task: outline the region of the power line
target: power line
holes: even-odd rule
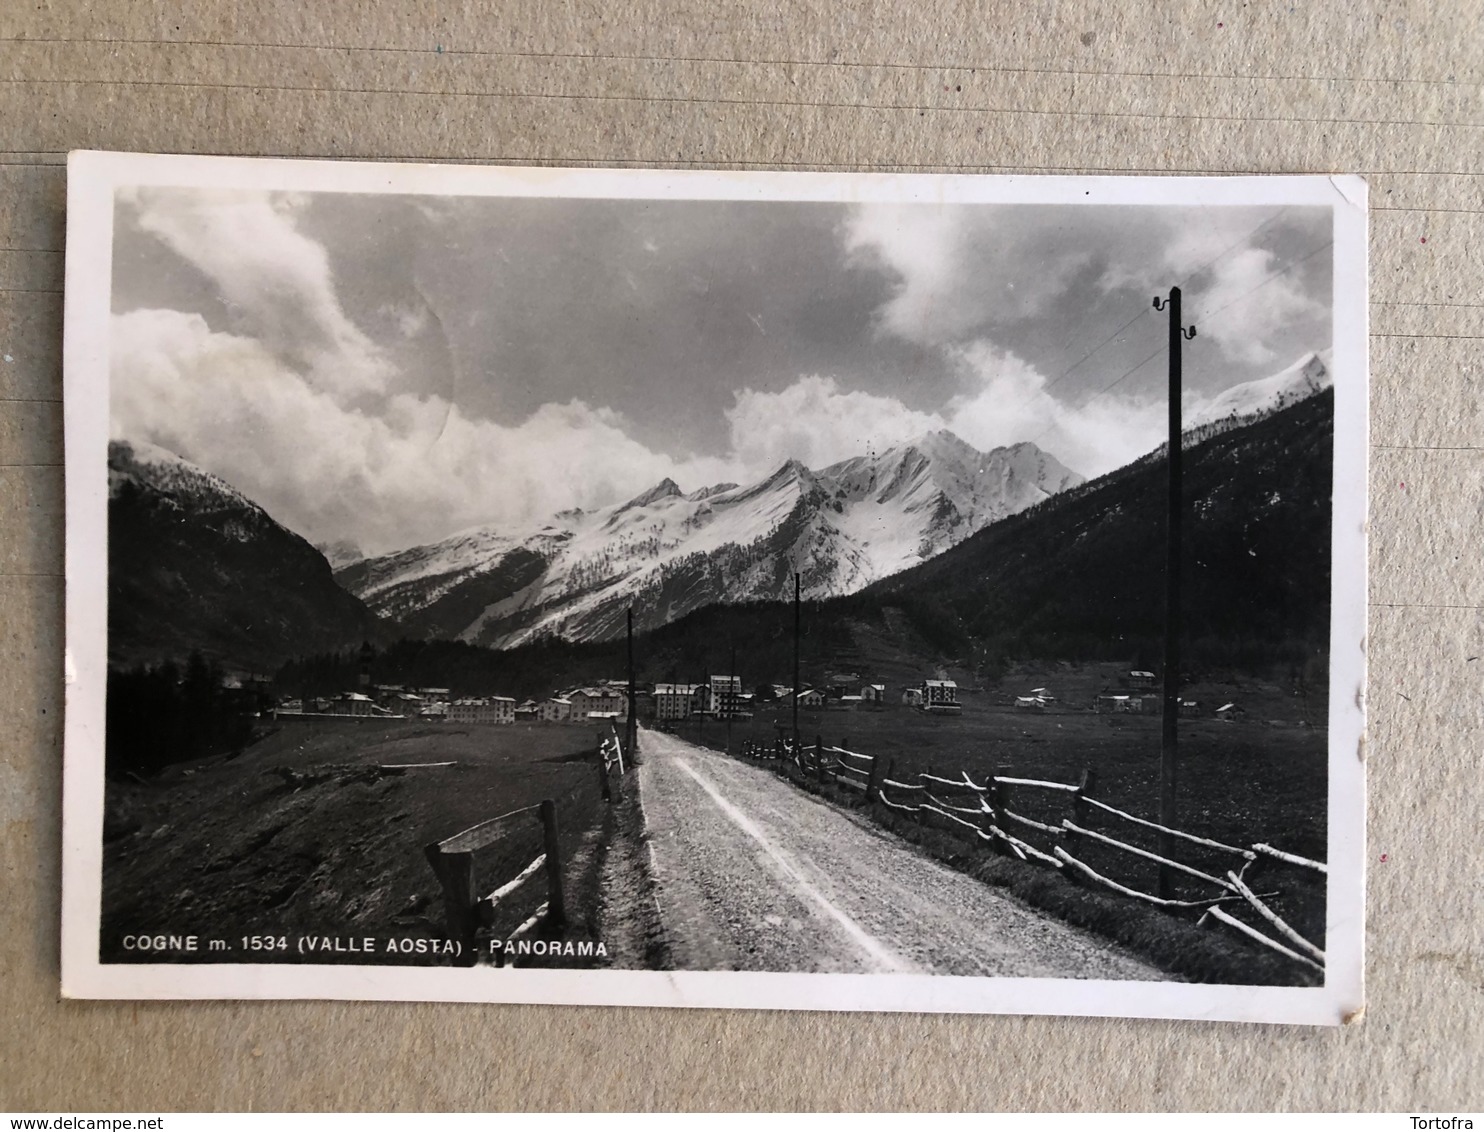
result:
[[[1264,219],[1259,225],[1198,267],[1185,274],[1177,283],[1182,287],[1191,279],[1208,270],[1232,251],[1248,243],[1261,231],[1273,223],[1288,211],[1288,206],[1284,206]],[[1105,346],[1114,340],[1137,321],[1149,313],[1151,308],[1143,305],[1135,315],[1091,349],[1039,391],[1047,393]]]
[[[1228,309],[1333,245],[1333,239],[1316,247],[1265,278],[1256,285],[1218,308],[1202,312],[1194,321],[1198,325]],[[1168,345],[1164,344],[1111,382],[1095,392],[1078,406],[1077,410],[1084,409],[1098,398],[1109,392],[1157,357],[1166,352]],[[1031,441],[1036,444],[1059,425],[1053,424]]]

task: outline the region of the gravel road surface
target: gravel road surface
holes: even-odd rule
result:
[[[906,972],[996,976],[1166,980],[1168,976],[1091,935],[1044,916],[972,878],[925,857],[899,839],[801,791],[766,770],[705,750],[662,732],[643,733],[639,784],[650,840],[660,911],[677,969],[855,972]]]

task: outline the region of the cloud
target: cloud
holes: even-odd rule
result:
[[[1233,360],[1253,365],[1271,363],[1278,355],[1269,342],[1279,330],[1305,319],[1321,315],[1326,308],[1302,292],[1292,275],[1278,275],[1278,259],[1271,251],[1248,247],[1224,260],[1211,275],[1210,281],[1194,293],[1187,320],[1198,323],[1198,332],[1217,342],[1224,353]]]
[[[968,391],[950,400],[940,412],[917,412],[897,398],[842,389],[834,377],[804,376],[778,393],[741,390],[727,415],[731,433],[731,461],[736,479],[759,479],[793,456],[814,469],[864,453],[868,445],[878,450],[915,440],[927,432],[947,428],[982,450],[1033,440],[1088,477],[1103,474],[1153,449],[1164,440],[1165,404],[1115,396],[1097,397],[1080,406],[1067,405],[1047,391],[1048,379],[1024,360],[983,340],[953,350],[953,358]]]
[[[138,228],[154,236],[212,280],[234,319],[233,331],[255,339],[290,367],[303,373],[314,385],[342,397],[383,390],[395,370],[383,351],[347,317],[336,295],[326,249],[299,231],[293,221],[306,202],[294,195],[239,191],[177,191],[142,188],[120,192]]]
[[[1085,476],[1092,478],[1123,465],[1154,448],[1164,439],[1165,413],[1163,402],[1148,402],[1113,396],[1096,397],[1078,406],[1067,405],[1047,392],[1047,378],[1023,360],[986,342],[977,342],[960,350],[956,357],[972,382],[972,392],[954,398],[945,408],[946,425],[971,444],[984,450],[1031,439]]]
[[[470,417],[442,397],[396,394],[377,409],[343,405],[255,339],[210,329],[201,316],[168,310],[135,310],[112,318],[112,434],[157,444],[225,478],[287,526],[317,542],[350,539],[372,554],[439,540],[460,529],[485,525],[512,530],[529,529],[568,507],[596,508],[624,500],[669,476],[688,489],[726,480],[748,483],[765,476],[791,457],[817,468],[947,427],[982,449],[1038,436],[1051,451],[1078,452],[1077,470],[1090,475],[1115,467],[1159,443],[1160,408],[1107,399],[1095,408],[1071,410],[1045,393],[1045,378],[1024,362],[984,344],[963,351],[959,360],[972,376],[975,391],[952,401],[941,414],[914,411],[896,398],[843,389],[833,377],[805,375],[775,394],[742,389],[727,412],[731,450],[722,457],[673,458],[634,441],[621,414],[577,400],[544,406],[517,425]]]
[[[392,396],[379,413],[342,405],[254,339],[211,330],[200,316],[165,310],[140,310],[114,316],[112,326],[112,435],[156,443],[225,478],[287,526],[318,542],[352,538],[372,553],[440,539],[461,528],[485,524],[511,528],[529,527],[567,506],[599,507],[630,497],[667,476],[690,483],[717,482],[730,468],[714,460],[675,461],[630,439],[621,415],[577,401],[547,405],[514,427],[471,418],[440,397]]]
[[[944,425],[938,415],[913,411],[896,398],[857,391],[844,391],[834,377],[811,375],[801,377],[780,392],[767,393],[744,389],[736,393],[734,405],[725,413],[730,428],[731,462],[741,479],[761,478],[792,457],[815,469],[862,454],[869,443],[881,448],[906,441]]]
[[[696,412],[715,438],[700,456],[668,455],[677,431],[655,427],[655,405],[626,382],[555,384],[579,369],[548,341],[584,335],[570,323],[574,301],[562,286],[470,287],[427,303],[420,289],[366,293],[339,255],[358,322],[346,314],[325,247],[299,231],[305,202],[286,195],[138,190],[123,200],[123,221],[149,233],[211,280],[222,301],[204,316],[150,305],[113,316],[112,407],[114,436],[156,443],[224,477],[293,529],[317,542],[352,539],[372,554],[440,539],[464,527],[528,530],[562,509],[619,503],[669,476],[687,490],[721,481],[754,482],[792,457],[817,468],[947,427],[982,450],[1032,439],[1084,475],[1098,475],[1148,451],[1163,439],[1164,404],[1115,394],[1087,399],[1049,381],[1001,329],[1020,320],[1054,317],[1069,287],[1147,298],[1174,271],[1194,274],[1186,306],[1192,317],[1232,304],[1200,331],[1234,356],[1264,362],[1273,350],[1261,329],[1313,313],[1296,278],[1264,283],[1285,262],[1263,247],[1230,248],[1255,224],[1254,213],[1179,229],[1148,209],[1118,225],[1081,216],[1032,225],[1011,209],[859,208],[828,239],[844,238],[854,261],[888,268],[896,286],[853,291],[847,309],[756,305],[753,285],[713,293],[701,260],[715,260],[714,249],[697,239],[696,264],[682,277],[700,296],[690,305],[647,298],[642,310],[624,305],[593,342],[606,345],[651,337],[654,312],[671,311],[677,341],[697,347],[645,372],[703,374],[715,390]],[[444,318],[506,319],[504,334],[530,351],[524,367],[507,352],[471,352],[480,369],[451,400],[454,380],[417,394],[406,373],[419,364],[457,374],[456,362],[429,361]],[[889,338],[915,345],[886,367],[947,365],[932,412],[906,405],[897,378],[860,390],[861,369],[834,363],[849,347],[891,357]],[[780,390],[761,391],[710,369],[746,343],[779,341],[778,354],[760,355],[738,372],[805,373]],[[829,374],[790,347],[790,317],[848,328],[821,346]],[[531,331],[530,295],[563,296],[549,336]],[[519,388],[531,394],[518,410],[476,392]],[[594,388],[633,410],[630,418],[592,401]],[[677,278],[668,268],[637,279]],[[875,339],[865,313],[875,309]]]
[[[1053,214],[1038,206],[986,206],[970,209],[872,205],[857,208],[846,223],[845,244],[855,263],[883,269],[896,280],[891,296],[875,311],[878,331],[921,346],[951,348],[966,346],[1032,320],[1064,320],[1073,334],[1093,298],[1127,303],[1130,315],[1175,283],[1185,288],[1188,314],[1211,313],[1210,336],[1231,360],[1251,365],[1274,360],[1273,342],[1287,327],[1322,314],[1327,307],[1307,293],[1299,272],[1281,273],[1321,239],[1328,210],[1227,208],[1190,209],[1129,207],[1112,216],[1108,210],[1057,206]]]
[[[950,209],[915,205],[864,205],[853,211],[846,227],[845,246],[855,263],[879,266],[898,278],[893,294],[877,311],[877,329],[920,346],[940,346],[962,343],[993,327],[1042,315],[1086,267],[1093,247],[1073,232],[1047,232],[1044,228],[1027,225],[1014,209],[989,206]]]

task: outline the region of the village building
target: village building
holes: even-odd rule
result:
[[[742,694],[742,684],[740,676],[730,675],[711,675],[706,686],[706,712],[721,717],[729,717],[738,709],[737,698]]]
[[[863,701],[862,697],[857,694],[846,694],[840,696],[832,702],[832,706],[836,707],[840,710],[853,710],[857,709],[862,705]]]
[[[806,688],[800,690],[797,695],[797,701],[800,708],[808,709],[823,708],[825,703],[824,693],[818,690]]]
[[[1179,714],[1183,717],[1197,717],[1201,714],[1200,709],[1200,704],[1196,701],[1185,700],[1181,699],[1179,707]]]
[[[582,687],[569,693],[564,698],[570,702],[570,720],[577,722],[585,721],[591,713],[599,713],[605,716],[615,712],[620,719],[627,718],[627,697],[616,689],[606,686]]]
[[[1154,688],[1157,684],[1157,676],[1152,672],[1141,670],[1132,670],[1127,673],[1126,684],[1132,688]]]
[[[334,698],[329,707],[329,714],[354,717],[387,716],[391,713],[378,705],[367,695],[357,692],[345,692]]]
[[[1046,699],[1035,695],[1028,696],[1016,696],[1014,706],[1016,710],[1045,712],[1047,704]]]
[[[540,708],[536,701],[528,699],[515,706],[514,717],[516,722],[534,722],[540,718]]]
[[[553,697],[538,705],[537,710],[540,719],[544,722],[565,722],[571,719],[573,706],[571,700],[564,697]]]
[[[1227,722],[1234,722],[1246,715],[1245,709],[1235,703],[1228,703],[1216,709],[1215,718]]]
[[[922,689],[918,687],[909,687],[904,689],[902,696],[902,703],[908,706],[920,708],[923,704],[924,700],[924,694]]]
[[[448,718],[452,723],[481,724],[508,724],[514,722],[515,701],[511,697],[492,696],[463,698],[454,701],[448,705]]]
[[[441,721],[448,718],[449,705],[446,701],[434,702],[424,701],[416,714],[419,719]]]
[[[655,709],[655,718],[660,721],[672,721],[686,719],[692,714],[696,687],[690,684],[656,683],[653,690],[653,697]]]
[[[424,704],[423,698],[415,694],[402,691],[391,693],[382,701],[382,705],[397,715],[410,718],[419,715]]]
[[[962,709],[958,701],[958,686],[954,680],[924,680],[922,687],[923,697],[922,710],[932,713],[957,713]]]
[[[863,684],[859,693],[862,704],[878,706],[884,704],[886,688],[883,684]]]

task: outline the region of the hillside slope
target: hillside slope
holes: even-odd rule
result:
[[[1158,453],[993,526],[929,562],[869,588],[851,602],[862,611],[897,605],[908,611],[915,627],[947,649],[1002,655],[1076,658],[1118,655],[1156,657],[1163,630],[1166,459]],[[1244,666],[1281,660],[1297,663],[1324,653],[1328,641],[1333,427],[1333,390],[1327,389],[1280,411],[1196,444],[1185,452],[1185,536],[1184,605],[1187,653],[1196,662]]]
[[[295,655],[386,638],[389,629],[361,601],[337,585],[325,556],[222,480],[156,446],[115,441],[109,446],[109,658],[113,666],[184,658],[195,649],[231,668],[270,670]]]

